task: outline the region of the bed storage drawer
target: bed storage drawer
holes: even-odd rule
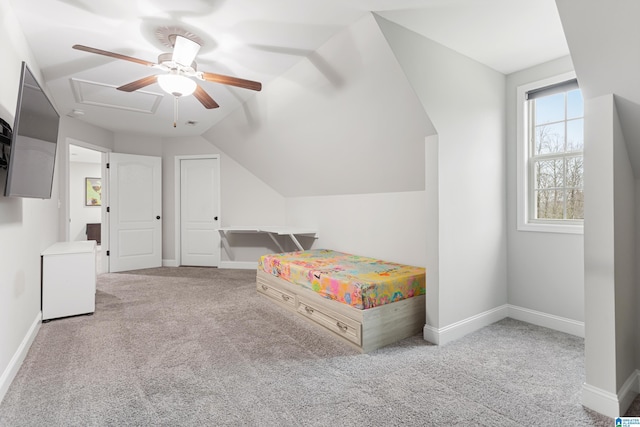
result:
[[[327,311],[310,301],[300,298],[297,310],[300,314],[352,342],[359,346],[362,345],[361,330],[361,324],[337,313]]]
[[[257,283],[257,291],[295,310],[296,306],[296,298],[295,294],[284,291],[280,289],[277,289],[259,280]]]

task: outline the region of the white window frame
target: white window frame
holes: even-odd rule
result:
[[[526,99],[527,92],[540,88],[560,83],[576,78],[575,72],[568,72],[538,81],[519,86],[517,88],[517,206],[517,231],[524,231],[545,232],[575,234],[583,234],[583,221],[567,220],[532,220],[531,215],[529,191],[530,191],[529,156],[529,147],[527,122],[529,115]]]

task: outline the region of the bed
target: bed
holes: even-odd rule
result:
[[[365,353],[393,343],[420,332],[425,324],[425,268],[400,264],[324,249],[312,250],[265,255],[260,258],[257,271],[257,291],[268,299],[316,324],[325,328],[351,346]]]

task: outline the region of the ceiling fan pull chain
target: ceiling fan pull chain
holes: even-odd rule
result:
[[[178,116],[178,97],[176,96],[174,96],[174,121],[173,126],[174,128],[177,126]]]

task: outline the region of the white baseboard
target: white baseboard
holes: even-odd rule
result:
[[[423,336],[424,340],[437,345],[440,345],[439,340],[439,334],[438,329],[429,325],[425,324],[423,328]]]
[[[635,370],[625,382],[618,393],[619,409],[619,415],[622,415],[628,410],[636,396],[640,393],[640,370]]]
[[[428,325],[424,325],[423,334],[425,340],[438,345],[444,345],[491,324],[508,317],[508,309],[506,304],[479,314],[438,329]]]
[[[257,260],[256,262],[228,261],[220,261],[219,268],[234,269],[243,269],[256,270],[258,265]]]
[[[257,265],[258,265],[257,261],[253,262],[247,261],[249,262],[235,261],[220,261],[218,267],[218,268],[235,269],[257,269]],[[179,267],[178,262],[175,260],[162,259],[162,263],[163,267]]]
[[[507,304],[508,312],[508,317],[518,320],[566,333],[584,338],[585,335],[584,322],[577,321],[570,319],[541,312],[525,308]]]
[[[41,324],[42,312],[39,311],[34,321],[10,361],[8,365],[0,377],[0,401],[1,403],[25,358],[39,330]]]
[[[582,390],[582,405],[595,411],[612,418],[616,418],[623,415],[628,410],[636,396],[640,393],[640,370],[635,370],[624,383],[616,395],[584,382]]]
[[[617,395],[606,391],[588,384],[584,383],[582,389],[582,405],[606,416],[614,418],[619,416],[619,404]]]
[[[584,323],[570,319],[541,312],[508,304],[503,305],[441,328],[435,328],[429,325],[425,325],[423,329],[423,335],[425,340],[438,345],[443,345],[447,343],[460,338],[469,333],[473,332],[507,317],[577,336],[584,338]]]
[[[437,345],[444,345],[491,324],[507,317],[577,336],[584,337],[584,323],[570,319],[508,304],[504,305],[441,328],[436,328],[425,324],[423,331],[424,339]],[[640,392],[640,370],[635,370],[616,394],[601,389],[585,383],[582,389],[582,405],[609,417],[614,418],[621,416],[627,411],[635,398]]]
[[[638,393],[632,390],[634,381],[637,388],[638,374],[637,370],[625,383],[622,388],[624,389],[627,384],[631,384],[625,391],[621,390],[618,394],[614,394],[588,384],[584,383],[582,390],[582,405],[611,418],[616,418],[624,414],[631,404],[634,398]]]

